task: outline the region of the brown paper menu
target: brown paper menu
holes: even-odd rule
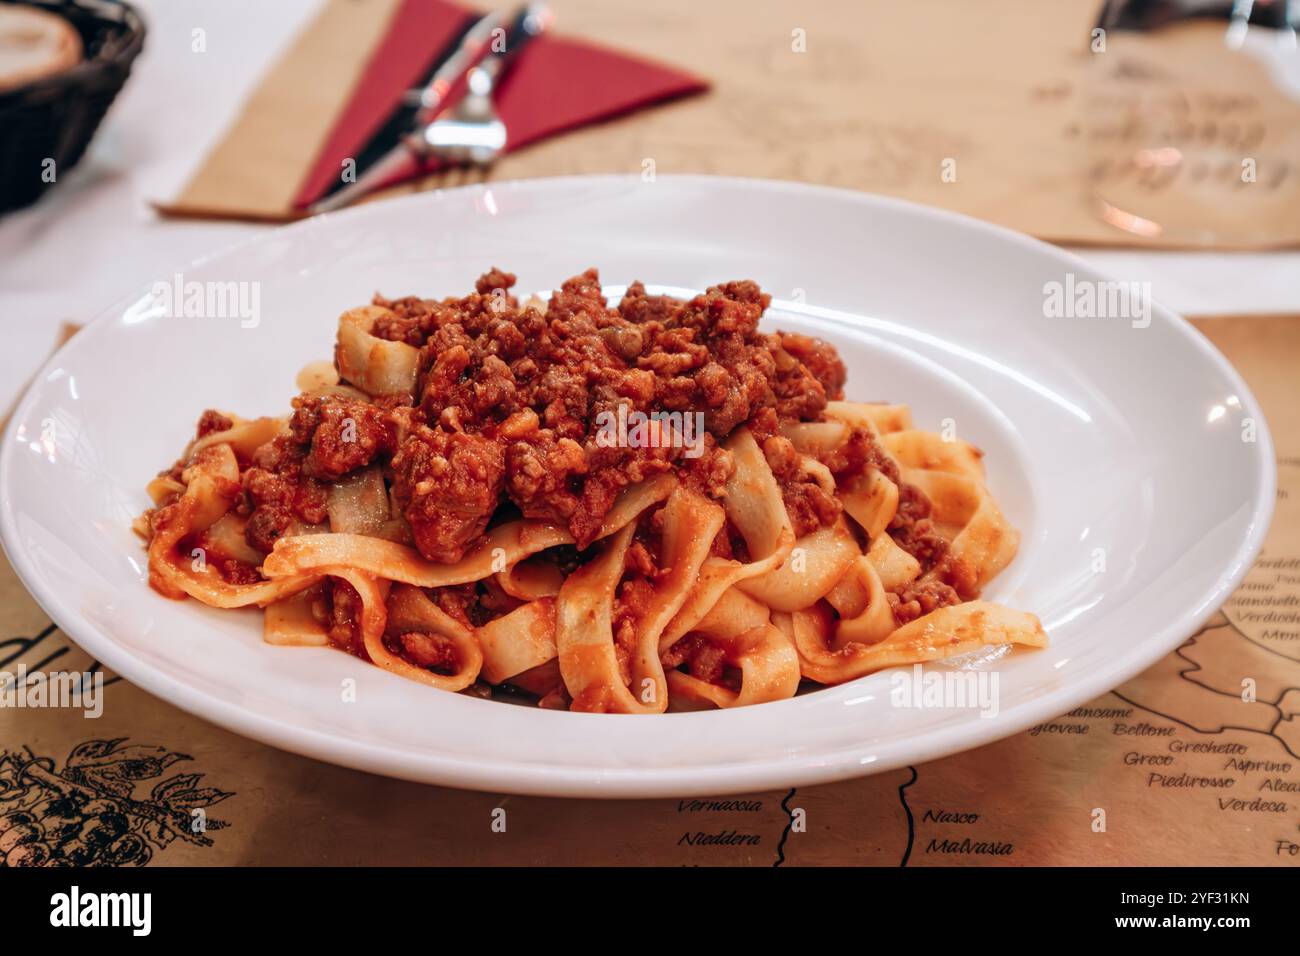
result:
[[[689,793],[676,800],[608,801],[549,799],[443,789],[391,780],[289,755],[216,728],[106,673],[102,717],[87,720],[79,710],[0,707],[0,844],[10,863],[30,863],[55,850],[70,859],[137,865],[487,864],[726,865],[1300,865],[1300,532],[1300,316],[1201,319],[1197,324],[1241,371],[1263,405],[1277,444],[1279,480],[1277,510],[1263,553],[1241,587],[1204,628],[1151,669],[1082,707],[1006,740],[941,760],[844,783],[718,798]],[[6,564],[0,570],[0,671],[82,671],[97,666],[40,611]],[[1255,700],[1243,700],[1242,679],[1254,681]],[[91,829],[112,839],[87,839]]]
[[[742,0],[611,4],[604,0],[556,0],[559,32],[695,70],[713,84],[708,94],[566,133],[505,156],[491,171],[456,170],[397,187],[388,194],[480,181],[591,173],[706,173],[806,181],[885,194],[961,212],[1059,243],[1153,247],[1260,248],[1300,246],[1300,103],[1281,93],[1264,65],[1245,55],[1225,55],[1222,21],[1183,24],[1155,35],[1111,34],[1104,52],[1094,52],[1090,33],[1101,0],[1017,0],[756,4]],[[258,88],[235,123],[182,190],[159,205],[165,213],[277,220],[297,215],[290,203],[381,33],[399,0],[330,0]],[[1178,148],[1172,153],[1152,130],[1167,132]]]

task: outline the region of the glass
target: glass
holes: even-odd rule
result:
[[[1236,3],[1225,18],[1194,10],[1191,4],[1129,2],[1108,4],[1093,34],[1082,121],[1076,130],[1087,156],[1089,201],[1103,220],[1124,233],[1160,240],[1162,245],[1241,247],[1260,245],[1263,234],[1277,243],[1300,242],[1300,65],[1293,23],[1268,28],[1250,17],[1265,11],[1286,14],[1286,5]]]

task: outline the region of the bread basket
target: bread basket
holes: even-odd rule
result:
[[[80,160],[103,117],[129,75],[132,63],[141,51],[146,30],[141,16],[129,5],[111,0],[21,0],[21,5],[38,8],[66,19],[81,36],[84,52],[83,61],[68,69],[0,93],[0,213],[32,204]]]

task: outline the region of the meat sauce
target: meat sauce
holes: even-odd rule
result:
[[[420,349],[416,395],[363,400],[345,395],[302,395],[295,399],[287,433],[260,448],[241,467],[242,493],[235,511],[244,518],[247,545],[266,553],[282,535],[326,523],[329,483],[378,462],[418,552],[433,562],[455,563],[503,516],[543,519],[567,526],[577,545],[557,550],[556,561],[571,561],[591,544],[616,497],[625,487],[667,471],[709,498],[720,499],[735,465],[722,444],[737,427],[748,425],[772,469],[797,536],[831,524],[842,514],[839,501],[801,471],[799,455],[779,430],[784,422],[822,420],[827,401],[843,398],[846,369],[832,345],[805,335],[757,330],[771,297],[750,281],[726,282],[688,300],[650,294],[637,281],[615,309],[607,304],[595,269],[567,280],[544,304],[514,297],[515,276],[494,268],[480,277],[470,296],[440,299],[374,297],[387,311],[370,334]],[[900,481],[897,468],[866,429],[854,429],[848,441],[821,461],[838,481],[877,467],[900,486],[900,502],[889,533],[928,570],[942,563],[947,547],[929,519],[930,504],[920,489]],[[701,453],[691,456],[679,442],[659,447],[607,446],[596,440],[602,413],[616,413],[621,404],[629,411],[703,413]],[[659,568],[656,512],[639,523],[614,611],[615,645],[625,670],[635,622],[646,609]],[[480,625],[520,603],[483,583],[429,592],[442,609],[469,626]],[[332,578],[322,618],[336,644],[364,656],[357,635],[358,596],[347,583]],[[889,598],[900,623],[973,593],[973,581],[913,585]],[[690,635],[670,651],[664,662],[716,683],[734,681],[716,648]],[[389,634],[389,649],[435,671],[454,666],[450,644],[427,633]],[[728,523],[714,542],[713,554],[746,561],[745,542]],[[255,566],[217,555],[219,571],[232,584],[259,579]],[[198,437],[232,426],[227,417],[207,410],[198,423]]]

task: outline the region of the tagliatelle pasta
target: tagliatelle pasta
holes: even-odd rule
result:
[[[401,677],[436,688],[600,713],[655,714],[673,709],[741,706],[789,698],[810,685],[842,683],[888,667],[933,661],[999,644],[1046,645],[1036,617],[978,599],[981,590],[1014,559],[1019,540],[986,487],[982,456],[971,444],[915,428],[907,405],[846,402],[844,367],[831,345],[806,336],[757,330],[770,299],[751,282],[727,282],[689,300],[650,295],[636,282],[614,308],[604,299],[594,270],[568,280],[544,302],[513,297],[514,276],[492,269],[465,297],[383,299],[340,316],[333,367],[315,363],[303,372],[289,417],[248,419],[208,410],[180,460],[148,484],[153,505],[134,525],[148,544],[150,584],[162,595],[223,608],[264,607],[264,637],[273,646],[336,646]]]

